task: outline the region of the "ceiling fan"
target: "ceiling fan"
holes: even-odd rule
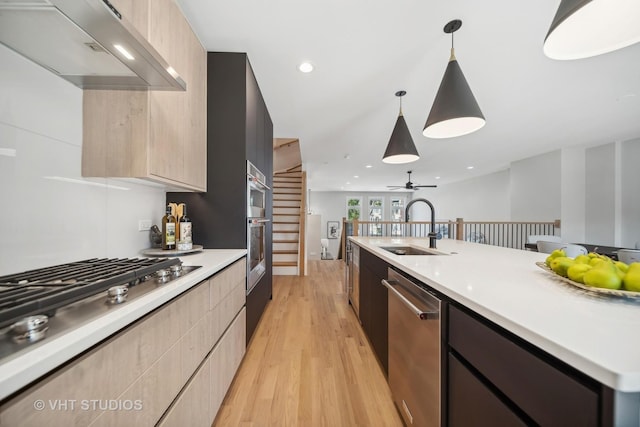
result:
[[[407,171],[408,175],[408,181],[405,185],[401,186],[386,186],[392,190],[404,189],[417,191],[420,188],[435,188],[438,186],[436,185],[415,185],[411,181],[411,175],[412,171]]]

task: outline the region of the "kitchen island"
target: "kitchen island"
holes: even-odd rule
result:
[[[183,265],[202,266],[179,279],[158,286],[153,290],[121,305],[113,306],[105,313],[62,333],[47,338],[3,359],[0,365],[0,425],[40,425],[45,420],[52,425],[117,423],[122,416],[138,425],[154,425],[160,420],[167,425],[179,420],[185,412],[202,418],[201,425],[210,425],[218,407],[199,408],[197,412],[190,411],[188,406],[191,399],[182,399],[183,395],[215,392],[223,395],[210,399],[220,402],[244,353],[245,337],[246,249],[206,250],[199,253],[181,257]],[[108,402],[126,402],[124,410],[104,410]],[[227,374],[213,377],[213,369],[219,369],[219,361]],[[201,405],[208,405],[211,400],[205,399]],[[41,409],[35,402],[45,402]]]
[[[640,389],[640,345],[635,337],[640,327],[640,301],[607,297],[590,293],[561,282],[535,264],[544,260],[547,255],[539,253],[446,239],[437,241],[437,250],[442,255],[395,255],[379,246],[414,246],[428,250],[428,239],[400,238],[350,237],[350,240],[384,263],[416,279],[451,303],[449,313],[452,321],[458,311],[471,315],[516,341],[539,352],[538,356],[551,366],[555,364],[575,370],[601,387],[604,394],[597,397],[603,403],[599,405],[600,419],[611,418],[614,425],[639,425]],[[615,415],[602,414],[609,411]]]

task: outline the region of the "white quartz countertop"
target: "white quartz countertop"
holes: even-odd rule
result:
[[[28,348],[0,364],[0,400],[1,400],[113,334],[122,329],[221,270],[246,255],[247,250],[241,249],[224,250],[213,249],[179,257],[184,265],[192,265],[203,266],[180,278],[170,282],[155,290],[123,304],[101,316],[70,331],[44,340],[35,350],[29,351]]]
[[[544,261],[547,255],[540,253],[447,239],[437,240],[437,250],[451,255],[435,256],[417,256],[395,255],[378,247],[380,246],[405,245],[428,248],[428,238],[390,238],[350,237],[354,242],[385,261],[577,369],[613,389],[624,392],[640,392],[640,301],[599,295],[562,283],[536,265],[537,261]]]

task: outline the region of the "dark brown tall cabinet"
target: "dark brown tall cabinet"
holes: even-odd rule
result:
[[[246,160],[250,161],[266,175],[268,186],[272,186],[273,166],[273,124],[246,53],[208,52],[207,57],[207,193],[167,193],[167,202],[186,202],[193,225],[194,243],[201,244],[206,248],[232,249],[247,248],[247,193]],[[247,297],[247,342],[249,341],[272,293],[272,226],[270,221],[266,229],[265,255],[267,272]],[[272,196],[269,191],[267,199],[266,217],[272,219]]]

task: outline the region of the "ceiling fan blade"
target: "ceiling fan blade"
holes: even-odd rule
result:
[[[414,188],[437,188],[437,185],[414,185]]]

